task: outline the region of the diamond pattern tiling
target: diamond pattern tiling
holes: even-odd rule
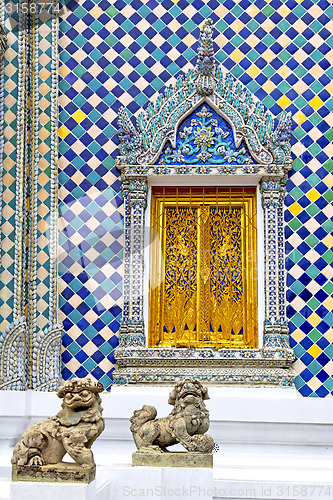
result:
[[[39,138],[40,142],[39,151],[38,200],[37,223],[37,324],[38,331],[44,329],[48,326],[49,315],[50,255],[49,241],[50,237],[50,232],[49,228],[50,222],[50,174],[51,138],[50,134],[51,114],[51,45],[52,41],[51,26],[51,16],[46,9],[41,13],[42,21],[39,27],[39,45],[40,49],[39,64],[39,90],[40,94],[39,107]]]
[[[303,396],[326,396],[333,393],[332,378],[333,360],[333,319],[332,250],[333,246],[332,173],[333,168],[332,151],[330,156],[321,164],[315,156],[311,158],[306,155],[306,162],[301,155],[294,163],[293,173],[288,184],[285,215],[288,224],[286,228],[288,281],[289,289],[287,293],[288,306],[287,311],[291,333],[291,343],[294,348],[297,359],[295,364],[298,374],[295,384]],[[318,141],[322,136],[318,134]],[[323,149],[318,154],[322,155]]]
[[[18,66],[17,53],[18,49],[17,36],[17,15],[15,11],[12,17],[6,20],[8,47],[6,51],[5,62],[5,113],[4,120],[5,126],[4,135],[5,139],[4,152],[4,184],[1,237],[2,241],[0,306],[1,310],[1,332],[12,320],[13,296],[14,242],[15,198],[16,133],[17,93],[17,74]],[[51,63],[50,53],[51,41],[50,16],[45,9],[41,15],[41,22],[39,26],[39,47],[40,51],[38,63],[39,75],[39,166],[38,188],[37,267],[37,328],[42,329],[48,325],[49,275],[49,235],[48,230],[50,214],[49,208],[50,196],[49,174],[50,156],[50,99],[51,77],[50,69]]]
[[[60,175],[60,196],[64,195],[67,201],[60,204],[61,236],[59,250],[59,274],[61,281],[60,298],[60,314],[65,328],[63,360],[65,367],[62,376],[84,376],[89,373],[102,382],[106,389],[110,387],[111,369],[114,361],[113,350],[116,344],[120,318],[121,276],[118,271],[122,263],[122,240],[123,234],[122,217],[115,208],[119,192],[118,180],[114,181],[112,172],[104,172],[103,181],[108,184],[101,185],[101,189],[92,184],[88,187],[88,177],[76,175],[77,189],[81,190],[80,195],[76,201],[68,188],[71,179],[65,169]]]
[[[322,397],[333,394],[332,269],[332,220],[333,58],[333,6],[328,0],[227,0],[223,2],[216,0],[150,0],[84,1],[79,4],[72,0],[66,3],[60,26],[60,139],[60,143],[61,287],[60,306],[65,329],[63,359],[63,378],[90,372],[109,387],[121,304],[121,257],[122,205],[118,170],[113,167],[116,154],[116,114],[122,104],[134,114],[177,76],[194,64],[200,23],[209,16],[215,23],[215,48],[217,60],[236,77],[277,116],[284,109],[292,111],[294,119],[293,149],[295,160],[289,179],[286,203],[287,295],[291,342],[296,354],[297,388],[302,395]],[[103,214],[112,220],[113,214],[119,214],[112,227],[107,224]],[[103,205],[96,203],[99,195],[105,198]]]
[[[0,297],[0,325],[1,333],[13,320],[13,293],[14,281],[13,277],[14,269],[14,236],[15,214],[16,140],[17,83],[17,52],[18,48],[17,35],[17,13],[14,12],[10,20],[6,19],[5,26],[7,33],[7,41],[8,47],[4,63],[4,81],[5,85],[4,94],[4,145],[3,168],[3,203],[1,209],[1,217],[0,221],[1,227]]]

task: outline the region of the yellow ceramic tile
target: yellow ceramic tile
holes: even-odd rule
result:
[[[63,124],[59,129],[58,131],[59,135],[62,139],[66,137],[70,132]]]
[[[318,357],[322,352],[322,349],[321,349],[315,344],[311,346],[311,347],[308,351],[309,354],[314,358]]]
[[[238,48],[231,53],[231,57],[234,61],[238,63],[239,62],[244,58],[244,55]]]
[[[248,68],[247,73],[254,78],[260,73],[260,70],[254,65],[252,65]]]
[[[300,111],[298,111],[293,117],[294,121],[299,125],[301,125],[307,118],[305,114]]]
[[[330,297],[327,297],[323,303],[324,306],[330,311],[332,311],[333,309],[333,297],[329,296]]]
[[[62,65],[61,67],[60,65],[59,71],[59,75],[63,78],[64,78],[70,73],[70,69],[64,65]]]
[[[309,101],[309,105],[313,107],[316,111],[318,109],[324,104],[322,100],[317,96],[314,97],[314,98]]]
[[[288,208],[291,213],[296,216],[304,209],[296,202],[295,202]]]
[[[290,105],[291,104],[291,100],[286,96],[284,95],[278,99],[277,103],[280,107],[284,109]]]
[[[83,113],[79,108],[72,116],[72,117],[75,121],[79,123],[86,117],[85,113]]]
[[[333,247],[333,235],[329,234],[322,240],[322,241],[324,245],[325,245],[329,248]]]
[[[102,15],[104,11],[98,6],[94,6],[90,11],[89,13],[96,19]]]
[[[321,319],[316,313],[312,313],[307,319],[308,322],[315,328],[321,321]]]
[[[309,201],[315,202],[320,196],[320,195],[315,188],[313,188],[307,193],[307,197],[311,200]]]

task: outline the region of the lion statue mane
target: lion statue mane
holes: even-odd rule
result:
[[[214,441],[210,436],[205,434],[209,428],[209,413],[205,406],[204,400],[209,399],[207,388],[203,386],[200,382],[194,379],[187,378],[177,383],[174,388],[170,393],[168,403],[175,407],[167,417],[156,419],[157,412],[155,406],[144,405],[141,410],[136,410],[130,420],[131,424],[130,429],[133,435],[136,446],[139,451],[156,452],[165,452],[167,447],[179,443],[183,445],[188,451],[192,452],[211,453],[214,447]]]
[[[38,422],[27,429],[24,433],[20,441],[16,444],[11,461],[13,465],[33,465],[38,466],[61,463],[66,452],[78,464],[84,467],[94,467],[94,457],[90,449],[93,443],[104,429],[104,422],[102,415],[101,399],[98,393],[103,392],[103,385],[98,382],[94,382],[88,377],[81,379],[73,379],[65,382],[59,389],[57,393],[59,398],[63,398],[62,409],[54,416]]]

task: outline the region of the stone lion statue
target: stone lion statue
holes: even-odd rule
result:
[[[101,399],[98,393],[103,390],[103,384],[91,381],[89,377],[81,379],[77,378],[67,381],[59,389],[57,393],[59,398],[63,398],[62,409],[54,416],[41,421],[28,428],[24,433],[20,441],[16,444],[11,461],[13,465],[37,465],[56,464],[61,462],[66,452],[73,458],[76,463],[84,467],[94,467],[93,453],[90,449],[93,443],[104,429],[104,422],[102,415]]]
[[[175,407],[167,417],[156,419],[157,412],[154,406],[144,405],[141,410],[136,410],[130,420],[131,424],[130,429],[133,435],[136,446],[139,451],[156,452],[165,452],[167,447],[179,443],[183,445],[189,452],[211,453],[214,447],[214,441],[210,436],[205,434],[209,428],[209,413],[203,401],[209,399],[207,388],[203,386],[200,382],[194,379],[187,378],[177,383],[174,388],[170,393],[168,403]]]

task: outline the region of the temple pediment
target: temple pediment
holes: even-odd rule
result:
[[[231,134],[228,133],[228,141],[223,142],[221,136],[219,152],[203,154],[194,162],[189,157],[185,163],[192,164],[215,164],[222,165],[249,164],[248,155],[252,158],[251,164],[263,166],[266,173],[278,174],[291,168],[290,138],[291,132],[291,113],[283,112],[275,129],[272,115],[248,90],[229,73],[224,72],[214,61],[212,35],[213,31],[212,22],[208,18],[202,29],[199,43],[197,65],[183,76],[179,76],[175,85],[167,88],[164,94],[160,94],[155,102],[149,104],[146,110],[140,113],[134,125],[124,108],[120,109],[118,122],[119,126],[120,154],[117,159],[117,166],[121,169],[129,165],[146,166],[158,164],[165,158],[165,164],[170,163],[170,158],[180,157],[179,147],[184,128],[189,129],[192,120],[200,120],[199,113],[205,108],[210,108],[214,120],[224,125],[225,133],[227,123],[232,131],[232,150],[225,143],[230,142]],[[242,146],[246,152],[243,161],[236,161],[234,152]],[[219,173],[235,173],[235,169],[222,169]],[[167,170],[159,169],[158,173],[171,173]],[[253,169],[245,169],[244,173],[253,173]],[[175,160],[171,164],[181,164]],[[168,147],[172,151],[166,154]],[[214,146],[219,146],[214,139]]]
[[[174,142],[168,141],[164,146],[161,153],[156,162],[158,166],[163,166],[168,170],[168,165],[175,165],[184,166],[178,170],[186,170],[188,165],[197,165],[199,171],[202,169],[210,169],[210,165],[218,165],[218,169],[222,174],[230,171],[232,166],[242,165],[245,170],[251,167],[255,169],[258,162],[251,156],[247,143],[240,141],[237,142],[231,126],[219,113],[205,102],[181,122],[176,134],[176,139]]]

